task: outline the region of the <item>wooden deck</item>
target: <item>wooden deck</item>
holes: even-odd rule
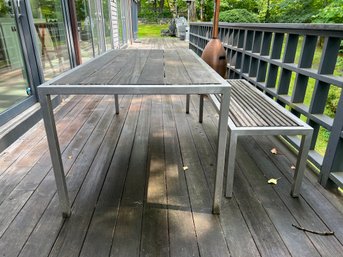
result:
[[[234,195],[232,199],[224,199],[221,216],[211,215],[211,207],[214,181],[217,116],[216,112],[205,98],[204,123],[198,124],[198,96],[192,96],[190,114],[185,114],[185,96],[125,96],[120,98],[121,114],[116,116],[113,97],[89,96],[79,96],[66,99],[56,110],[57,125],[72,206],[72,216],[66,220],[61,218],[53,173],[43,126],[41,121],[0,155],[0,256],[19,256],[23,257],[54,256],[70,257],[75,256],[164,256],[204,256],[235,256],[263,257],[287,256],[312,257],[319,256],[336,257],[343,256],[343,197],[337,192],[330,192],[320,187],[311,171],[307,171],[300,198],[296,200],[289,195],[295,158],[275,137],[245,137],[239,138],[234,186]],[[335,236],[324,236],[298,230],[292,224],[322,232],[331,230],[335,232]],[[273,186],[267,183],[268,178],[280,178],[277,185]],[[273,147],[278,150],[277,156],[269,152]]]

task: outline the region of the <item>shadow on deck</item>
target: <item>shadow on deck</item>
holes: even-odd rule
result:
[[[300,198],[296,200],[289,195],[295,158],[275,137],[244,137],[239,139],[237,155],[233,199],[223,199],[221,216],[211,215],[211,208],[214,180],[217,127],[217,115],[211,104],[205,98],[204,123],[198,124],[198,96],[192,96],[190,114],[185,114],[185,96],[124,96],[120,98],[121,114],[116,116],[112,97],[90,96],[78,96],[66,99],[56,110],[57,124],[70,198],[72,202],[72,216],[64,221],[61,217],[54,179],[43,125],[41,121],[0,155],[0,256],[143,256],[291,256],[343,256],[343,198],[322,188],[311,171],[306,171]],[[335,232],[335,236],[323,236],[297,230],[292,224],[322,232],[330,230]],[[268,178],[280,178],[275,186],[267,184]],[[279,152],[275,156],[269,151],[275,147]]]

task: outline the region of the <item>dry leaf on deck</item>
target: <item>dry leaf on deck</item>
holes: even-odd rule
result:
[[[277,185],[277,181],[281,178],[278,178],[274,179],[276,178],[272,178],[268,180],[268,184],[270,184]]]
[[[271,153],[276,155],[277,153],[278,155],[278,152],[276,148],[272,148],[274,149],[271,149]]]

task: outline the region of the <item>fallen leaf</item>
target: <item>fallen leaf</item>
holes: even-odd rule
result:
[[[184,166],[183,169],[184,171],[188,170],[188,166]]]
[[[295,170],[296,168],[293,164],[291,167],[292,170]]]
[[[271,153],[276,155],[277,153],[278,155],[278,152],[276,148],[272,148],[274,149],[271,149]]]
[[[270,184],[277,185],[277,181],[281,178],[278,178],[274,179],[276,178],[272,178],[268,180],[268,184]]]

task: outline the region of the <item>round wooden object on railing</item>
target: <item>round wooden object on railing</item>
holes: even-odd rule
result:
[[[219,74],[224,78],[226,78],[227,62],[226,53],[224,48],[221,42],[218,38],[218,32],[219,14],[220,0],[216,0],[214,4],[215,4],[215,10],[213,24],[213,31],[212,38],[207,44],[203,51],[201,58],[209,65]]]
[[[218,39],[211,39],[206,46],[201,56],[202,59],[209,65],[219,74],[224,78],[226,78],[227,62],[226,53],[224,48],[220,40]]]

